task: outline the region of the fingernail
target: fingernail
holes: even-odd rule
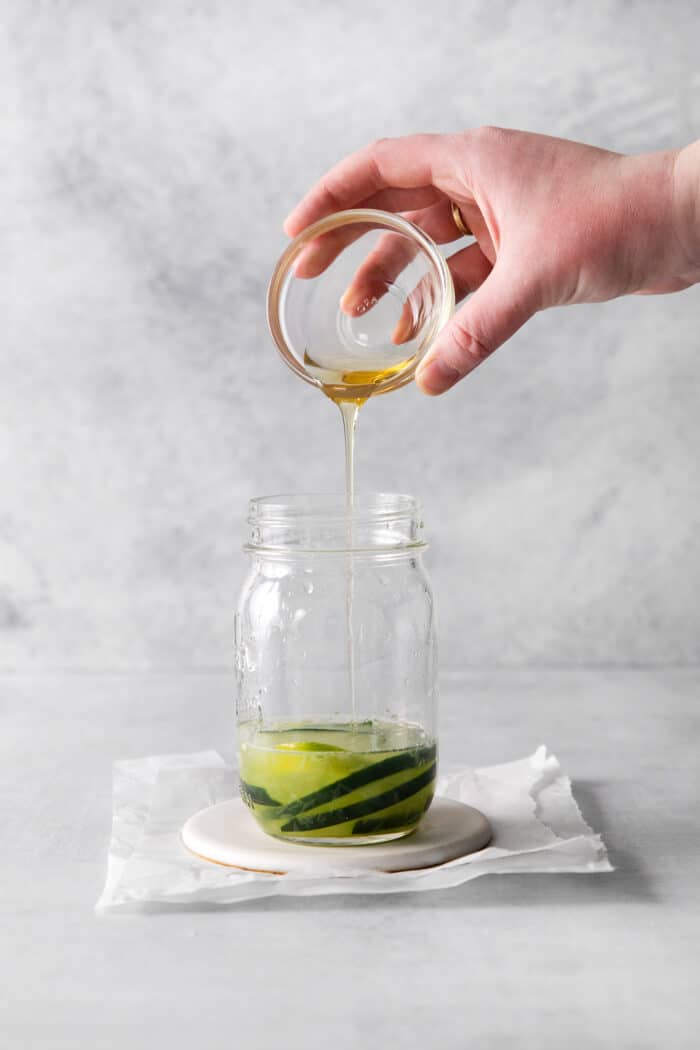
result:
[[[293,213],[290,213],[285,219],[282,225],[283,230],[287,236],[292,237],[294,236],[293,227],[290,223]]]
[[[349,316],[354,316],[358,303],[356,293],[352,284],[345,291],[341,297],[339,304],[342,311]]]
[[[421,390],[425,393],[432,396],[440,394],[451,388],[461,377],[459,372],[439,358],[435,357],[423,363],[419,368],[416,375],[416,380]]]
[[[353,317],[357,317],[370,311],[379,301],[379,297],[368,291],[367,287],[353,283],[346,290],[341,297],[339,304],[342,311],[348,315]]]

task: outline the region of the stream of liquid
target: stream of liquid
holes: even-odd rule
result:
[[[367,387],[378,385],[406,368],[411,358],[381,370],[343,371],[323,368],[305,353],[304,363],[310,374],[316,375],[326,396],[338,406],[343,422],[345,457],[346,535],[347,558],[346,581],[346,615],[348,684],[352,725],[358,724],[358,714],[356,692],[356,660],[353,612],[354,598],[354,570],[353,563],[354,531],[353,518],[355,482],[354,477],[354,460],[355,438],[359,409],[368,399]],[[362,389],[362,396],[357,396],[358,389]]]
[[[346,532],[347,562],[346,583],[347,658],[352,719],[353,726],[357,724],[358,718],[355,683],[355,642],[353,616],[354,594],[354,570],[353,563],[354,531],[353,515],[354,503],[354,451],[356,427],[360,407],[363,402],[356,400],[337,401],[342,418],[344,434],[345,460]]]

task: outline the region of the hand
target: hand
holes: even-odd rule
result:
[[[566,140],[488,127],[453,135],[423,135],[381,140],[341,161],[303,198],[284,223],[290,237],[318,219],[344,208],[369,207],[401,212],[442,245],[460,239],[450,208],[453,200],[477,240],[448,258],[458,301],[473,293],[441,333],[419,368],[416,379],[423,392],[436,395],[447,390],[505,342],[537,311],[556,305],[607,300],[627,293],[679,291],[700,280],[700,232],[697,228],[700,161],[697,146],[681,151],[629,157]],[[391,235],[362,267],[362,280],[371,282],[372,268],[402,268],[402,259],[392,259]],[[323,258],[311,246],[303,260],[304,277],[321,272],[343,245],[331,243]],[[679,167],[685,172],[682,186],[676,176]]]

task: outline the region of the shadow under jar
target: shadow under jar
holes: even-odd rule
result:
[[[344,496],[310,495],[267,497],[250,501],[250,565],[236,617],[237,713],[241,793],[262,829],[275,837],[312,844],[359,845],[400,838],[414,830],[432,801],[436,774],[436,650],[432,592],[423,566],[420,511],[415,499],[405,495],[375,494],[357,498],[349,515]]]

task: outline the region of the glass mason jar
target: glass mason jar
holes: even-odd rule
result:
[[[420,511],[417,502],[407,495],[377,494],[357,498],[349,516],[343,495],[302,495],[259,498],[250,502],[250,539],[245,548],[252,558],[236,618],[237,715],[241,793],[262,829],[276,837],[315,844],[364,844],[400,838],[414,830],[432,801],[436,772],[436,649],[432,592],[423,564]]]

